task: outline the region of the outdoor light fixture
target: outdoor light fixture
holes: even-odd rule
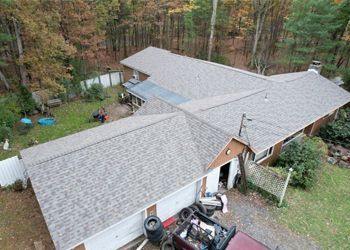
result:
[[[227,148],[226,155],[228,155],[232,152],[230,151],[232,150],[228,149]]]

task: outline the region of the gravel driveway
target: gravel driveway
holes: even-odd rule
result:
[[[277,223],[272,214],[274,209],[263,200],[260,196],[255,193],[251,193],[246,196],[233,189],[225,193],[228,198],[228,205],[229,213],[224,214],[220,211],[215,212],[213,218],[217,219],[221,224],[228,226],[237,225],[237,229],[246,233],[263,243],[273,250],[308,250],[321,249],[311,240],[298,235],[283,225]],[[160,248],[158,247],[149,243],[142,249],[147,250],[156,250]]]
[[[277,223],[273,217],[271,209],[257,194],[252,193],[246,196],[243,195],[236,190],[232,190],[225,193],[228,198],[228,204],[229,212],[225,214],[218,212],[215,215],[221,223],[228,225],[236,224],[238,229],[239,230],[245,232],[266,245],[272,249],[277,249],[281,250],[288,249],[321,249],[316,244],[309,239],[304,238],[296,234],[283,225]]]

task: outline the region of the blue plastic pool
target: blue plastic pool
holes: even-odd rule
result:
[[[38,120],[38,123],[43,126],[50,126],[55,124],[56,122],[57,121],[53,118],[42,118]]]

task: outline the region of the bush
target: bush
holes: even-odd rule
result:
[[[105,97],[103,87],[101,84],[94,83],[86,90],[85,97],[89,100],[101,100],[101,101],[105,99]]]
[[[17,192],[20,192],[24,190],[23,183],[23,181],[19,179],[18,180],[17,179],[13,185],[13,190]]]
[[[349,148],[350,146],[350,108],[345,108],[347,109],[341,109],[339,112],[339,116],[337,120],[322,127],[320,130],[319,136],[325,140],[326,141],[328,141],[343,145],[345,147]]]
[[[11,129],[8,127],[4,126],[0,126],[0,142],[6,141],[4,140],[7,139],[11,139],[13,134],[12,133],[12,129]]]
[[[20,92],[18,98],[18,102],[22,113],[25,114],[31,115],[36,108],[36,104],[33,98],[32,99],[32,94],[25,86],[21,85],[20,88]]]
[[[289,145],[288,149],[281,154],[277,160],[276,165],[282,168],[286,171],[292,167],[293,169],[290,184],[294,186],[298,186],[307,189],[313,186],[317,179],[317,173],[320,168],[321,161],[321,157],[323,153],[323,149],[319,138],[315,137],[316,138],[306,138],[303,142],[299,143],[293,142]]]
[[[0,103],[0,126],[5,126],[12,129],[15,123],[20,117],[20,109],[17,103],[17,99],[14,95],[10,95],[4,98],[1,98]]]

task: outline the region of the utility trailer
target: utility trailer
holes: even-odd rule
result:
[[[193,250],[225,250],[223,249],[232,250],[269,250],[268,247],[244,233],[236,230],[236,225],[229,228],[221,224],[217,221],[198,211],[194,211],[186,220],[173,231],[172,236],[172,242],[176,249]]]

